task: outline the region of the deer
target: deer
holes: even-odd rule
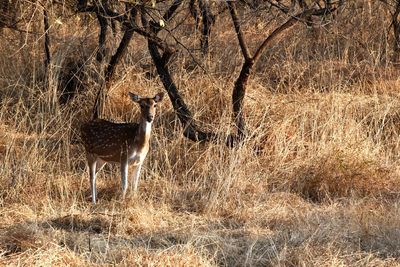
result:
[[[162,101],[164,95],[162,92],[157,94],[152,98],[146,97],[140,97],[139,95],[129,92],[129,96],[132,101],[140,105],[141,114],[139,123],[116,123],[102,119],[96,119],[81,125],[81,138],[85,147],[86,157],[89,169],[90,181],[90,186],[93,204],[95,205],[97,196],[96,187],[96,176],[106,163],[119,163],[121,170],[122,194],[122,199],[125,199],[128,185],[128,169],[129,165],[133,165],[133,176],[132,178],[133,190],[136,196],[141,168],[149,150],[149,143],[152,129],[152,125],[156,112],[157,104]]]

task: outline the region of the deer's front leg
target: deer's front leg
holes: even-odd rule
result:
[[[127,189],[128,179],[128,160],[121,160],[121,173],[122,191],[122,198],[125,199]]]
[[[132,180],[133,190],[136,195],[137,191],[139,180],[140,173],[142,164],[137,164],[139,165],[134,165],[133,168],[134,168],[133,171]]]
[[[92,200],[93,204],[96,204],[96,169],[97,161],[96,156],[93,155],[88,153],[87,155],[87,159],[89,168],[90,180],[90,185],[92,197]]]

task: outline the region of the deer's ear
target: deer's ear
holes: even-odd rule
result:
[[[153,98],[155,102],[159,102],[163,100],[164,94],[165,93],[161,92],[157,94],[156,94],[154,98]]]
[[[130,92],[128,93],[132,101],[137,102],[141,101],[140,100],[140,96],[139,96],[136,94]]]

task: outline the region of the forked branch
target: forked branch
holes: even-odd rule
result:
[[[244,59],[244,62],[240,73],[234,84],[232,95],[233,117],[237,131],[237,141],[241,141],[246,137],[247,133],[245,119],[243,113],[243,109],[244,99],[246,92],[248,79],[254,66],[270,43],[279,35],[293,26],[296,22],[312,15],[316,11],[313,9],[309,9],[293,16],[280,26],[273,31],[262,43],[255,52],[253,57],[251,54],[246,43],[244,35],[241,29],[236,7],[236,2],[227,0],[227,3],[238,40]]]

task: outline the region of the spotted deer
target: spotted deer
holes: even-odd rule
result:
[[[139,124],[135,123],[115,123],[102,119],[93,120],[82,125],[81,130],[81,136],[86,151],[86,155],[89,167],[90,183],[93,204],[96,204],[96,173],[107,163],[120,163],[121,170],[122,190],[122,198],[124,199],[126,194],[128,183],[128,165],[130,164],[134,166],[132,180],[134,192],[137,193],[140,172],[144,160],[149,150],[149,142],[151,134],[152,125],[156,111],[156,105],[163,99],[164,93],[158,93],[152,98],[143,98],[133,93],[129,93],[130,99],[140,105],[141,115]]]

